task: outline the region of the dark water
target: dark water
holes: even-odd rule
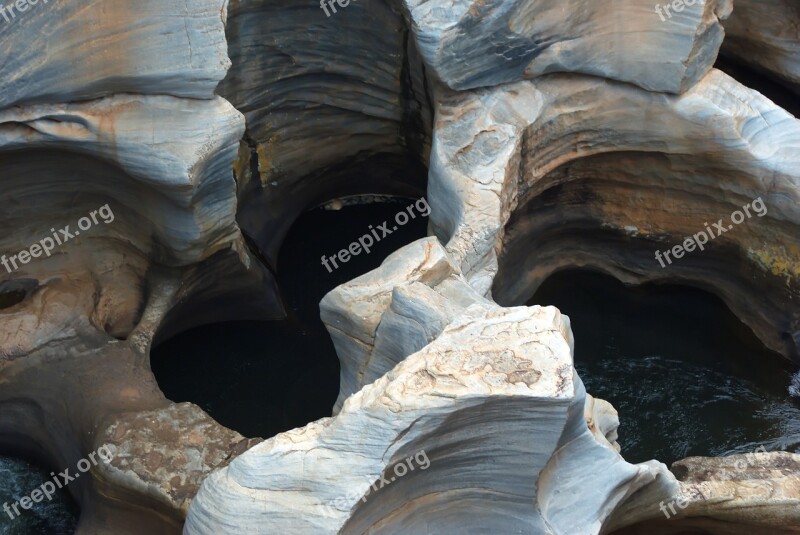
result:
[[[34,503],[31,509],[26,510],[17,505],[21,515],[17,518],[11,506],[23,497],[28,496],[51,477],[47,471],[20,459],[10,457],[0,456],[0,506],[8,504],[13,520],[6,511],[0,509],[0,534],[7,535],[67,535],[74,532],[80,511],[66,489],[57,490],[49,502],[44,495],[39,503]]]
[[[414,199],[397,199],[393,202],[346,206],[338,211],[315,209],[301,216],[288,234],[278,260],[278,277],[289,317],[283,321],[218,323],[184,332],[154,348],[151,354],[151,365],[160,387],[168,398],[177,402],[190,401],[199,405],[220,423],[249,437],[269,437],[329,415],[339,391],[339,363],[332,342],[319,317],[319,300],[331,289],[379,266],[384,258],[402,246],[426,235],[427,218],[415,209],[415,217],[394,231],[394,217],[412,203]],[[376,243],[369,254],[362,253],[343,264],[329,272],[321,262],[322,255],[330,257],[380,224],[386,220],[391,233]]]
[[[689,456],[713,456],[750,452],[763,445],[769,450],[800,452],[800,403],[788,395],[792,374],[798,370],[782,357],[765,349],[749,328],[742,324],[717,297],[702,291],[685,287],[651,285],[627,287],[610,277],[593,272],[572,270],[557,273],[544,282],[529,304],[555,305],[570,318],[575,339],[576,367],[590,394],[613,403],[620,415],[619,442],[625,459],[634,463],[654,459],[667,463]]]

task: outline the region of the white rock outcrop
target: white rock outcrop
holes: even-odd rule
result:
[[[630,466],[604,437],[598,441],[586,425],[586,393],[572,366],[571,334],[567,319],[552,307],[504,308],[460,291],[459,275],[436,240],[428,238],[399,250],[377,271],[338,290],[328,302],[339,353],[350,362],[363,358],[360,338],[346,344],[346,336],[373,337],[375,351],[357,381],[371,374],[380,377],[348,397],[337,416],[279,435],[251,449],[208,478],[191,506],[184,533],[195,534],[249,530],[256,533],[485,533],[598,533],[602,522],[624,498],[658,479],[663,489],[678,488],[664,465],[656,462]],[[400,474],[396,466],[423,451],[430,466]],[[387,372],[386,350],[414,351],[414,340],[423,346]],[[383,318],[377,331],[357,320],[367,307],[373,307],[369,316]],[[585,485],[585,472],[605,474],[593,488]],[[360,292],[351,309],[338,309],[354,292]],[[394,292],[386,296],[379,281],[394,281]],[[429,313],[404,315],[407,305]],[[572,497],[569,503],[559,498],[564,492]]]
[[[755,92],[715,69],[683,96],[667,96],[596,78],[556,75],[490,89],[444,94],[438,111],[431,160],[429,200],[432,207],[431,226],[475,289],[503,304],[524,304],[547,276],[563,266],[592,266],[629,283],[677,277],[715,291],[771,348],[789,357],[800,357],[800,311],[791,304],[800,294],[800,253],[797,226],[800,221],[800,121]],[[720,219],[730,224],[730,215],[760,197],[767,213],[758,215],[753,210],[746,221],[711,241],[706,252],[661,267],[654,251],[668,249]],[[728,255],[736,255],[743,263],[732,267]],[[609,236],[606,243],[591,232]]]

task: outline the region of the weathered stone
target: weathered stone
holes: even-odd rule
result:
[[[627,85],[591,78],[556,75],[487,90],[444,95],[437,115],[429,189],[432,227],[478,292],[491,291],[499,304],[524,304],[548,275],[565,266],[593,267],[630,283],[667,278],[711,289],[773,349],[789,357],[800,358],[800,311],[791,304],[800,298],[800,252],[797,228],[800,218],[800,122],[756,92],[747,89],[719,71],[713,71],[681,97],[657,95]],[[731,213],[760,198],[767,213],[750,212],[749,218],[708,243],[706,250],[661,267],[654,252],[668,249],[721,218],[730,222]],[[503,251],[499,274],[495,279],[498,251]]]
[[[0,101],[0,109],[16,104],[36,102],[62,102],[88,100],[120,93],[129,93],[211,99],[215,88],[229,67],[224,30],[227,0],[140,0],[135,5],[125,0],[96,0],[88,3],[76,0],[43,1],[11,16],[8,12],[0,20],[0,38],[5,60],[0,66],[0,78],[4,81]]]
[[[726,38],[721,51],[724,55],[777,79],[800,95],[800,6],[795,0],[736,0],[734,10],[730,18],[725,23]]]
[[[422,56],[438,78],[451,88],[459,90],[499,85],[555,72],[581,73],[633,83],[648,90],[676,93],[686,91],[703,77],[713,65],[724,36],[720,22],[730,14],[731,0],[699,0],[668,19],[653,9],[659,5],[649,0],[621,0],[611,4],[578,0],[547,1],[521,0],[488,3],[465,0],[459,2],[404,0]],[[669,2],[665,2],[669,14]]]
[[[656,462],[635,466],[625,463],[608,442],[598,443],[584,420],[585,391],[572,368],[568,325],[555,309],[538,307],[502,309],[490,303],[477,303],[458,313],[435,340],[404,360],[386,374],[348,398],[338,415],[275,437],[250,450],[207,479],[191,506],[184,533],[191,534],[250,530],[260,533],[411,533],[484,531],[543,533],[552,528],[557,533],[596,533],[598,522],[625,496],[668,471]],[[394,467],[421,452],[430,460],[429,470],[410,470],[401,475]],[[603,491],[584,485],[585,469],[604,474]],[[557,497],[562,491],[572,496],[570,507]],[[393,270],[390,262],[377,271],[385,274]],[[370,483],[379,483],[374,494],[366,489]],[[376,335],[391,337],[389,329]]]

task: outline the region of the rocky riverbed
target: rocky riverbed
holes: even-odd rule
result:
[[[682,437],[664,431],[665,448],[628,455],[626,429],[646,415],[603,398],[614,379],[643,389],[653,377],[634,365],[612,378],[582,367],[578,318],[585,317],[584,305],[549,306],[535,297],[548,279],[572,268],[601,272],[629,286],[669,285],[705,291],[731,317],[729,342],[747,336],[759,346],[731,388],[699,393],[692,411],[713,396],[739,396],[741,384],[778,381],[788,390],[800,360],[800,125],[795,115],[800,84],[800,14],[793,0],[678,0],[664,18],[648,0],[459,2],[400,0],[357,0],[329,17],[318,3],[285,0],[63,0],[40,4],[18,0],[0,21],[0,171],[0,453],[34,462],[4,483],[7,499],[22,503],[37,469],[72,469],[103,445],[110,453],[62,488],[74,501],[75,534],[342,534],[517,533],[572,535],[623,533],[790,534],[800,531],[800,457],[791,451],[750,452],[751,441],[678,460]],[[231,362],[210,359],[179,337],[230,322],[264,325],[295,321],[290,330],[235,345],[262,354],[237,361],[254,376],[285,373],[289,394],[314,407],[291,415],[273,409],[278,401],[230,378]],[[300,239],[296,230],[315,209],[346,210],[389,199],[408,201],[334,235],[324,219]],[[312,317],[328,353],[325,388],[315,384],[311,347],[291,340]],[[313,275],[280,261],[286,246],[313,254]],[[54,510],[48,521],[56,532],[72,532],[69,516]],[[209,404],[198,384],[220,389],[223,400]],[[754,386],[709,420],[750,401]],[[653,311],[637,307],[644,320],[656,321],[674,302]],[[678,380],[657,385],[685,402]],[[712,365],[748,358],[719,350]],[[388,238],[415,224],[413,236],[395,243]],[[388,248],[372,256],[364,235]],[[38,530],[13,518],[9,530]],[[247,416],[216,410],[226,403]],[[763,364],[766,353],[782,365]]]

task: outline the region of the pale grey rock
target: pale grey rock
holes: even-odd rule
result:
[[[59,201],[65,210],[59,212],[59,221],[72,222],[108,201],[119,220],[96,230],[126,236],[146,254],[157,249],[161,263],[180,266],[198,261],[236,238],[238,231],[235,221],[235,185],[225,169],[235,157],[243,130],[242,116],[224,99],[190,100],[172,97],[120,95],[85,103],[71,104],[39,104],[0,111],[0,151],[36,151],[37,158],[8,156],[4,159],[5,183],[19,194],[27,188],[39,188],[49,183],[55,185],[47,195],[53,209]],[[16,211],[4,210],[3,216],[16,230],[13,245],[22,247],[48,231],[34,218],[25,217],[23,207]],[[99,205],[73,206],[69,192],[81,189],[97,197]],[[74,188],[55,187],[72,179]],[[88,159],[88,163],[79,170],[69,168]],[[32,185],[27,177],[33,172],[38,180]],[[138,204],[133,201],[137,197],[148,202]],[[168,216],[176,219],[170,224],[165,224]]]
[[[255,533],[487,533],[599,533],[602,519],[625,497],[661,475],[668,477],[665,466],[655,462],[634,466],[626,463],[608,443],[598,443],[584,421],[585,392],[572,367],[568,324],[555,309],[538,307],[502,309],[490,303],[475,303],[456,315],[433,342],[406,358],[386,374],[348,398],[338,415],[280,435],[252,448],[206,480],[190,508],[184,534],[248,531]],[[430,466],[395,477],[397,464],[423,450]],[[602,490],[585,485],[586,469],[603,473]],[[558,498],[566,487],[575,501],[570,505]],[[375,493],[364,487],[378,481]],[[380,488],[382,473],[388,486]]]
[[[461,90],[498,85],[556,72],[573,72],[629,82],[651,91],[679,93],[688,89],[703,77],[713,65],[724,36],[720,21],[730,15],[731,0],[700,0],[668,19],[657,14],[653,0],[621,0],[613,3],[572,0],[520,0],[490,3],[469,0],[445,1],[404,0],[422,57],[439,79],[452,89]]]
[[[601,443],[605,441],[619,453],[621,448],[617,441],[618,437],[619,417],[617,412],[611,404],[604,400],[596,398],[586,393],[586,403],[584,411],[584,415],[588,428],[593,434],[596,440]]]
[[[0,94],[0,109],[16,104],[36,102],[63,102],[93,99],[118,93],[158,94],[182,97],[210,99],[229,66],[224,28],[227,0],[138,0],[134,4],[127,0],[95,0],[89,3],[78,0],[41,1],[37,5],[28,5],[24,12],[15,11],[8,21],[0,16],[0,47],[5,58],[0,68],[3,90]]]
[[[457,267],[453,265],[435,238],[428,238],[403,247],[386,259],[380,269],[366,274],[336,288],[323,298],[320,304],[321,317],[331,335],[341,362],[340,393],[334,408],[336,414],[347,398],[386,373],[407,356],[421,349],[436,338],[455,316],[474,303],[491,303],[481,297],[463,280]],[[404,286],[398,286],[398,281],[402,281]]]

